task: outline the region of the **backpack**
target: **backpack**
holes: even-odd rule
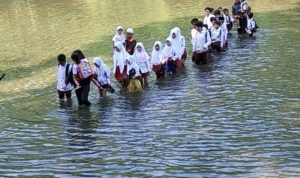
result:
[[[93,74],[93,72],[89,62],[85,60],[81,60],[79,64],[77,66],[78,75],[80,80],[82,80],[90,78]]]
[[[73,67],[73,64],[70,68],[70,64],[66,64],[65,80],[65,84],[68,85],[69,83],[73,86],[74,85],[73,74],[73,69],[72,71]]]

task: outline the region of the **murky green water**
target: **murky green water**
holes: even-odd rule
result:
[[[230,7],[232,1],[204,1],[200,3],[192,0],[182,1],[163,0],[123,1],[90,1],[77,0],[67,1],[1,0],[0,5],[0,55],[0,72],[7,72],[7,78],[0,83],[0,177],[26,176],[39,177],[168,177],[300,177],[300,104],[299,19],[300,1],[296,0],[249,1],[253,10],[257,12],[257,20],[261,28],[254,39],[239,38],[235,32],[230,37],[230,49],[228,53],[213,57],[213,61],[209,66],[198,68],[188,61],[185,70],[179,75],[170,77],[165,81],[157,83],[152,74],[149,88],[141,95],[124,95],[117,93],[105,99],[98,99],[97,90],[93,87],[91,94],[92,108],[78,108],[76,101],[69,103],[60,103],[57,99],[54,82],[55,78],[56,54],[63,52],[69,56],[72,50],[78,48],[82,49],[90,59],[95,55],[101,54],[107,61],[111,62],[111,38],[117,25],[130,26],[135,28],[137,38],[144,43],[148,51],[155,40],[164,40],[172,26],[180,26],[184,34],[190,42],[190,19],[195,16],[202,16],[202,9],[206,6],[223,6]]]

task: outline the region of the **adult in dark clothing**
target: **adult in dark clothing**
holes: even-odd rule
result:
[[[134,37],[134,32],[132,28],[128,28],[127,31],[127,36],[125,42],[126,52],[131,55],[135,54],[134,53],[134,50],[137,42],[136,41]]]
[[[72,53],[71,57],[74,63],[73,66],[73,76],[75,87],[76,85],[75,92],[78,100],[78,104],[81,105],[90,106],[91,104],[89,100],[88,101],[88,97],[90,90],[90,85],[91,81],[99,88],[101,88],[101,86],[93,77],[93,72],[88,61],[80,50],[76,50]]]
[[[242,12],[241,9],[241,0],[235,0],[235,1],[232,7],[232,13],[234,18],[237,19],[237,32],[240,34],[244,34],[246,33],[247,23],[247,18],[245,12]]]

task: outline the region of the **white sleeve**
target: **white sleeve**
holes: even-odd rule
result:
[[[75,64],[73,64],[73,68],[72,69],[73,75],[77,75],[77,65]]]
[[[117,62],[114,56],[113,59],[114,61],[113,66],[113,72],[115,75],[116,71],[116,66],[117,68],[116,64],[117,66]]]
[[[253,19],[250,23],[250,27],[251,29],[255,29],[255,21]]]

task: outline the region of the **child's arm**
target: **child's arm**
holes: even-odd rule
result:
[[[98,81],[93,77],[92,76],[91,80],[99,89],[103,89],[102,88]]]

